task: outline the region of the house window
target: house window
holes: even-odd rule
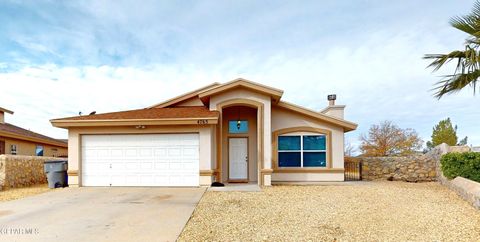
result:
[[[11,145],[10,153],[13,155],[16,155],[17,153],[17,146],[15,145]]]
[[[326,167],[326,135],[284,135],[278,137],[278,157],[279,167]]]
[[[248,121],[246,120],[236,120],[234,121],[229,121],[229,133],[234,133],[232,134],[239,133],[248,133]]]
[[[39,145],[36,146],[36,150],[35,152],[36,156],[43,156],[44,150],[43,146]]]

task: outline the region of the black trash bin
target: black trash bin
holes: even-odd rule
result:
[[[57,160],[53,161],[45,161],[44,164],[44,170],[46,174],[49,188],[67,187],[68,183],[67,179],[68,179],[67,173],[68,165],[68,161],[66,160]]]

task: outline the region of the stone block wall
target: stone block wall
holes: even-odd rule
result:
[[[470,147],[466,146],[449,146],[445,144],[441,144],[425,154],[419,154],[410,156],[392,157],[362,157],[346,158],[346,160],[362,161],[362,179],[367,180],[375,180],[382,179],[407,181],[411,182],[424,181],[433,181],[440,180],[441,182],[445,179],[440,169],[440,159],[443,154],[451,152],[465,152],[470,151]]]
[[[38,184],[46,183],[47,182],[43,163],[48,160],[65,160],[60,158],[46,157],[28,156],[6,155],[0,155],[0,190],[8,188],[23,187]]]
[[[359,157],[355,159],[362,162],[362,179],[367,180],[376,180],[381,179],[398,180],[414,182],[421,181],[435,181],[437,176],[436,161],[430,155],[424,154],[426,155],[416,155],[404,157]]]

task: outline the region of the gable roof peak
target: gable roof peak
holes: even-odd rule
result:
[[[201,99],[202,101],[206,99],[211,95],[224,91],[237,87],[242,87],[266,94],[272,97],[272,98],[275,103],[278,102],[283,94],[283,90],[267,86],[241,77],[222,84],[215,82],[211,84],[195,90],[186,93],[176,97],[172,98],[160,103],[147,107],[148,108],[162,108],[169,107],[176,104],[189,99],[197,97]]]
[[[258,92],[265,94],[270,96],[275,103],[279,101],[283,94],[283,90],[278,89],[255,82],[242,78],[238,78],[223,84],[199,92],[198,96],[202,101],[210,96],[238,87],[242,87]]]

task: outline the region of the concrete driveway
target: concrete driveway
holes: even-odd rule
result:
[[[18,200],[0,203],[0,241],[175,241],[189,219],[206,188],[150,188],[136,187],[132,188],[122,187],[109,187],[107,188],[69,188],[54,191]]]

